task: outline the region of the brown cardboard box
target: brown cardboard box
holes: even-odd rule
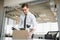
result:
[[[28,31],[26,30],[13,30],[13,38],[16,39],[27,39],[28,37]]]

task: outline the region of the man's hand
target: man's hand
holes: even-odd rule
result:
[[[30,39],[33,33],[34,33],[34,29],[31,29],[29,33],[28,31],[28,36]]]
[[[27,37],[31,38],[33,33],[34,33],[35,29],[34,28],[29,31],[31,32],[28,32],[28,36]]]
[[[33,33],[29,32],[27,37],[30,38],[31,38],[32,34]]]

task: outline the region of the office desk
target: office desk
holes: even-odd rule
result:
[[[4,37],[4,40],[54,40],[52,39],[14,39],[11,37]]]
[[[52,39],[12,39],[15,40],[54,40]]]
[[[44,39],[45,38],[45,34],[34,34],[34,37],[32,38],[39,39],[37,38],[41,39]]]

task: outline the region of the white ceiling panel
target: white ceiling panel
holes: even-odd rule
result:
[[[19,3],[23,3],[32,1],[36,1],[34,0],[4,0],[4,6],[15,6],[19,4]]]

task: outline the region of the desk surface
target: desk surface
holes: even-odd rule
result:
[[[52,39],[14,39],[10,37],[4,37],[4,40],[54,40]]]
[[[15,40],[54,40],[52,39],[12,39]]]

